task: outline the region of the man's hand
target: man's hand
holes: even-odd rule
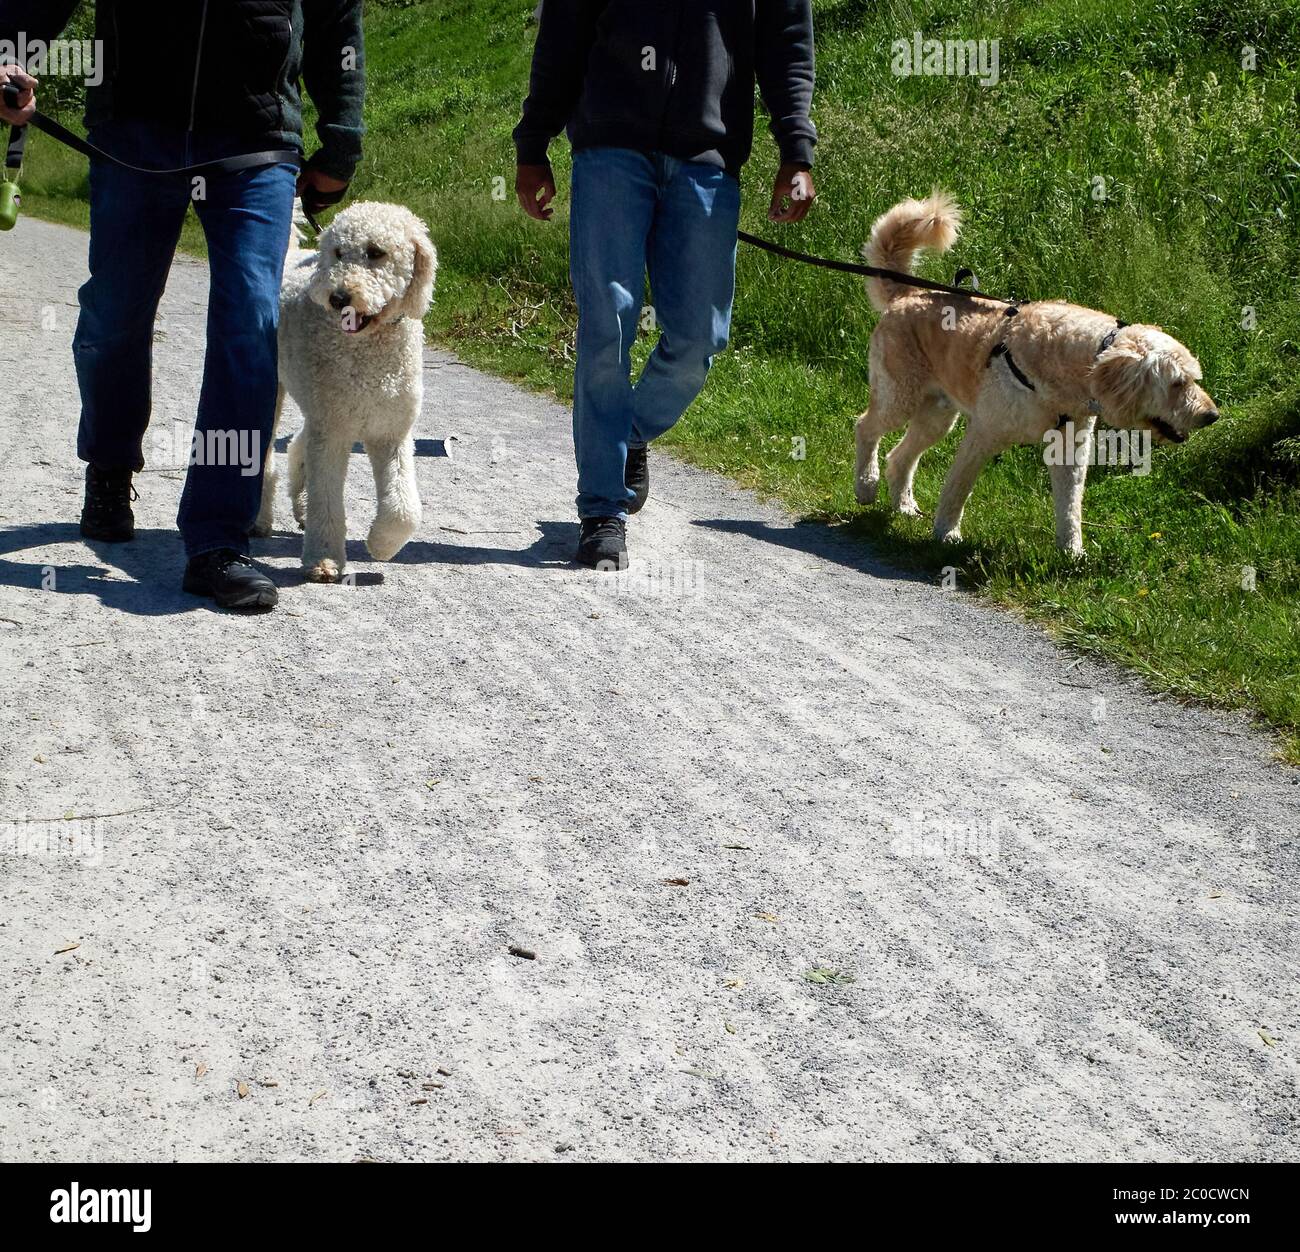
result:
[[[516,191],[519,202],[529,216],[540,221],[550,220],[554,211],[548,207],[558,193],[550,165],[534,165],[518,164],[516,179]]]
[[[346,181],[335,178],[311,167],[306,167],[301,172],[297,182],[297,194],[309,212],[315,213],[333,204],[337,203],[349,185]]]
[[[781,165],[775,180],[769,216],[771,222],[792,223],[800,221],[805,217],[816,194],[811,174],[800,165],[788,163]]]
[[[0,64],[0,121],[17,126],[27,126],[36,111],[34,96],[34,90],[39,81],[13,64]],[[5,107],[3,100],[3,88],[10,81],[22,88],[17,109]]]

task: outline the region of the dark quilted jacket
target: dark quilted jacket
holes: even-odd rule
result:
[[[104,48],[104,82],[88,89],[87,125],[115,117],[173,121],[195,130],[224,130],[246,135],[249,148],[302,147],[302,109],[298,81],[301,75],[318,111],[320,148],[310,163],[339,178],[350,178],[360,157],[364,92],[362,0],[96,0],[96,38]],[[0,42],[56,38],[75,8],[78,0],[0,0]]]

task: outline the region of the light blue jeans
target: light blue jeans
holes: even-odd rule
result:
[[[715,354],[727,345],[733,304],[740,191],[737,180],[719,167],[624,149],[591,148],[574,153],[571,198],[571,276],[578,307],[577,356],[573,421],[578,477],[577,509],[580,517],[625,517],[631,495],[624,483],[627,447],[642,447],[674,425],[702,389]],[[631,380],[631,349],[640,325],[647,270],[654,318],[661,335],[637,382]]]

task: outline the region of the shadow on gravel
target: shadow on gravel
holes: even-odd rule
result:
[[[185,557],[176,531],[137,529],[135,540],[124,544],[89,543],[81,537],[76,522],[59,522],[10,528],[0,531],[0,585],[24,588],[60,595],[93,595],[106,607],[141,616],[166,616],[208,607],[208,602],[180,590]],[[92,564],[77,560],[65,564],[56,556],[37,561],[10,560],[3,554],[73,543],[83,552],[88,548],[101,563]]]
[[[486,546],[477,542],[480,536],[471,531],[447,530],[455,538],[444,541],[411,540],[390,562],[375,563],[361,539],[348,540],[347,549],[348,563],[408,565],[428,564],[481,565],[510,565],[531,568],[550,568],[570,565],[580,526],[575,522],[540,521],[535,524],[542,533],[526,548]],[[302,550],[302,534],[285,530],[253,543],[254,560],[261,556],[299,558]],[[382,574],[374,572],[357,572],[357,585],[382,583]],[[504,531],[484,530],[481,537],[524,535],[528,531]],[[287,583],[302,582],[301,574],[288,576]],[[282,585],[276,571],[267,571]]]
[[[416,457],[448,457],[445,440],[421,437],[414,440]],[[285,454],[292,439],[291,435],[286,434],[277,437],[274,442],[275,451]],[[356,442],[351,449],[353,455],[365,454],[364,443]]]
[[[0,530],[0,586],[31,589],[59,595],[93,595],[106,607],[139,616],[167,616],[200,610],[222,612],[212,601],[186,593],[180,587],[186,561],[179,537],[174,529],[137,529],[135,539],[125,544],[109,544],[83,540],[76,523],[62,521]],[[101,563],[63,562],[56,556],[45,560],[21,561],[8,559],[4,554],[71,543],[90,551]],[[298,585],[303,581],[299,573],[263,567],[263,571],[281,588]]]
[[[923,571],[908,571],[893,566],[864,548],[861,536],[839,527],[829,527],[825,523],[801,520],[790,526],[778,526],[751,519],[695,519],[692,524],[728,533],[738,534],[827,560],[884,580],[915,582],[933,586],[934,578]]]

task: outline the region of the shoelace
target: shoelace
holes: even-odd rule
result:
[[[205,560],[214,573],[222,573],[232,565],[252,566],[251,559],[244,555],[227,549],[205,554]]]
[[[118,511],[139,500],[139,496],[132,483],[108,479],[94,479],[85,501],[85,511],[95,517]]]

